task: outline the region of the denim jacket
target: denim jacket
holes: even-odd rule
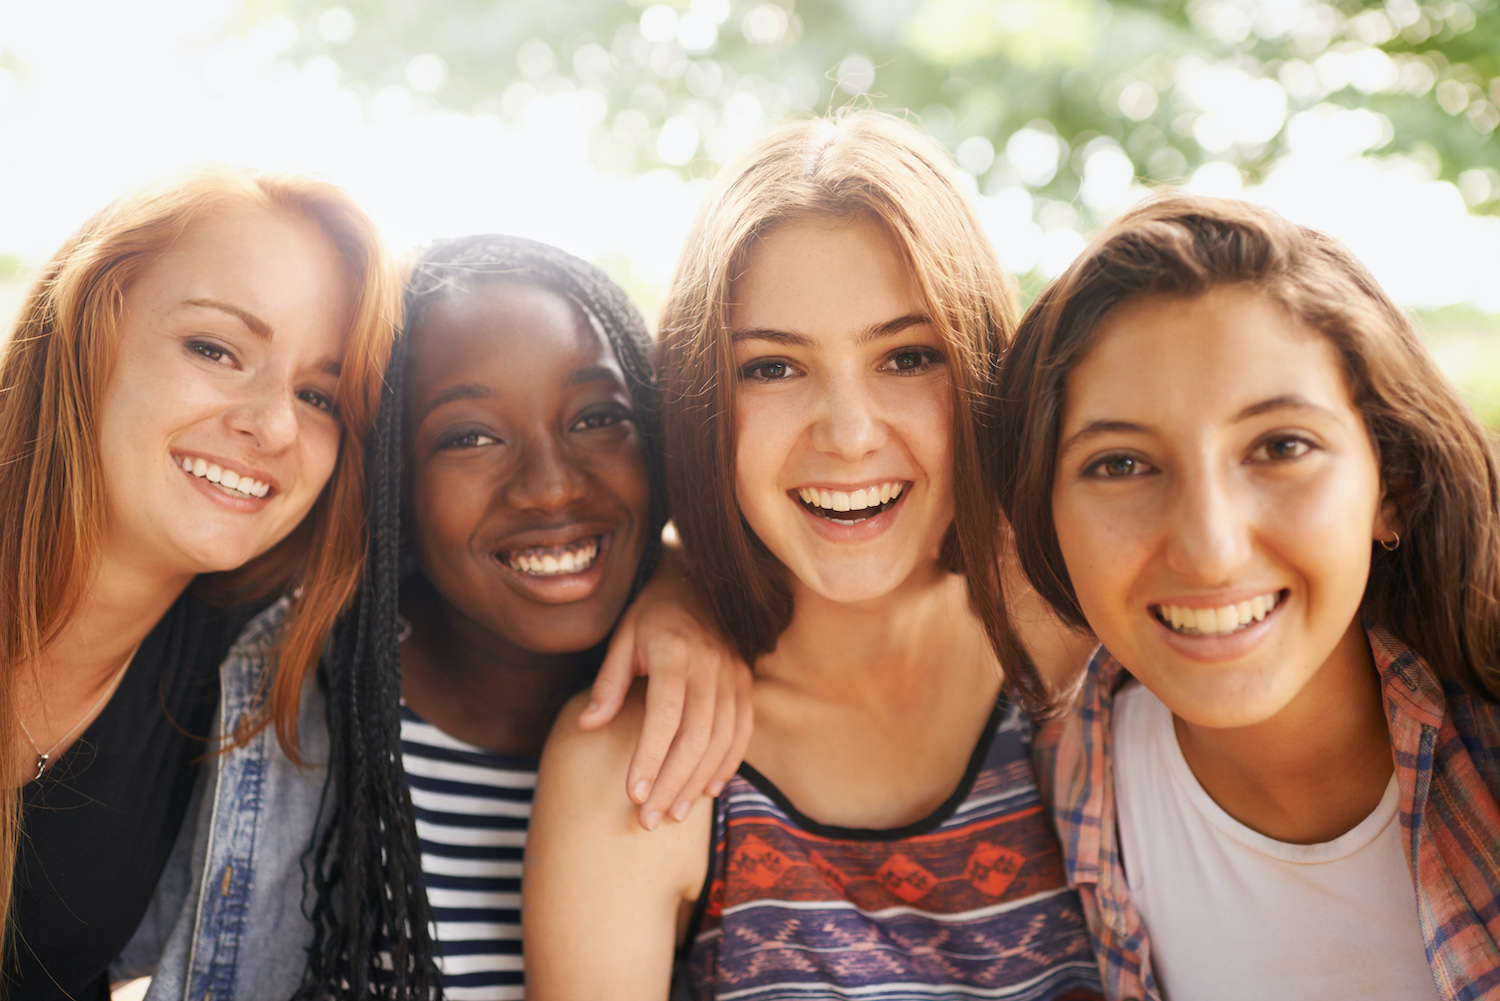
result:
[[[281,750],[273,727],[268,727],[244,744],[204,759],[194,802],[161,880],[151,910],[111,971],[111,980],[151,975],[147,1001],[284,1001],[299,987],[313,928],[303,913],[303,858],[312,842],[326,772],[327,736],[323,694],[315,684],[307,687],[298,718],[305,768],[294,767]],[[221,667],[220,709],[215,739],[249,725],[274,666],[267,660],[287,610],[285,599],[267,608],[245,628]]]

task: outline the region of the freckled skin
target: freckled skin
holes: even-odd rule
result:
[[[277,212],[246,208],[210,217],[192,226],[126,289],[114,364],[100,405],[99,434],[106,498],[105,559],[178,578],[234,568],[273,547],[302,520],[333,473],[342,430],[331,407],[348,324],[350,283],[335,247],[315,224]],[[228,507],[178,467],[174,454],[206,455],[275,483],[265,503],[250,511]],[[207,299],[250,314],[269,328],[269,337],[258,336],[234,312],[200,304]]]

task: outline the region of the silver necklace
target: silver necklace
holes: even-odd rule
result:
[[[37,755],[36,764],[37,770],[31,781],[39,780],[45,772],[53,752],[74,734],[85,720],[89,719],[114,692],[125,672],[132,662],[141,645],[139,642],[115,674],[110,683],[101,695],[85,714],[60,738],[44,752],[39,747],[17,711],[17,719],[24,733]]]

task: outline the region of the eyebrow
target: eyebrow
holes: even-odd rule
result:
[[[434,395],[424,408],[418,418],[419,422],[441,407],[456,401],[489,399],[494,395],[490,388],[480,384],[472,384],[460,383],[447,387]]]
[[[259,317],[241,308],[220,300],[209,298],[191,298],[184,301],[184,305],[196,306],[218,310],[236,317],[257,337],[264,340],[271,339],[273,332],[271,326]]]
[[[600,380],[607,380],[617,382],[621,381],[617,373],[608,367],[600,365],[590,365],[578,369],[569,374],[563,383],[568,386],[577,386]]]
[[[1330,418],[1338,416],[1334,412],[1297,394],[1283,394],[1250,405],[1242,409],[1233,419],[1234,423],[1275,411],[1288,409],[1309,411]],[[1102,419],[1089,422],[1066,440],[1058,449],[1058,454],[1063,455],[1088,438],[1110,433],[1148,433],[1150,429],[1146,426],[1127,421]]]
[[[909,314],[865,328],[856,335],[856,343],[862,346],[896,335],[912,327],[932,323],[931,318],[925,314]],[[794,347],[811,347],[814,340],[805,334],[771,328],[752,328],[732,332],[731,337],[732,344],[747,340],[763,340]]]
[[[1248,406],[1239,412],[1235,419],[1237,421],[1278,410],[1289,409],[1310,411],[1334,419],[1336,414],[1328,408],[1297,394],[1283,394]]]
[[[1058,456],[1064,455],[1081,443],[1092,437],[1110,433],[1145,433],[1148,429],[1143,425],[1121,420],[1101,420],[1089,422],[1063,442],[1058,450]]]
[[[238,318],[258,339],[269,341],[273,336],[273,328],[259,317],[241,308],[220,300],[209,298],[193,298],[184,300],[184,305],[215,309]],[[321,370],[332,377],[339,378],[342,373],[342,360],[337,358],[329,358],[322,363]]]

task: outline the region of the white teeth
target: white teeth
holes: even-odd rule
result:
[[[575,573],[588,569],[596,560],[599,550],[599,542],[597,536],[563,547],[537,547],[532,549],[513,551],[506,556],[506,561],[511,568],[523,573],[538,575],[557,575]]]
[[[806,504],[827,511],[862,511],[880,506],[899,496],[905,486],[899,482],[885,482],[849,492],[816,488],[799,488],[798,497]]]
[[[178,465],[185,471],[216,484],[227,493],[259,498],[266,497],[270,485],[209,462],[201,458],[192,458],[184,456],[176,460]]]
[[[1194,608],[1171,605],[1154,606],[1156,614],[1175,631],[1190,635],[1219,636],[1229,635],[1254,621],[1261,621],[1280,602],[1280,592],[1270,592],[1245,601],[1214,608]]]

